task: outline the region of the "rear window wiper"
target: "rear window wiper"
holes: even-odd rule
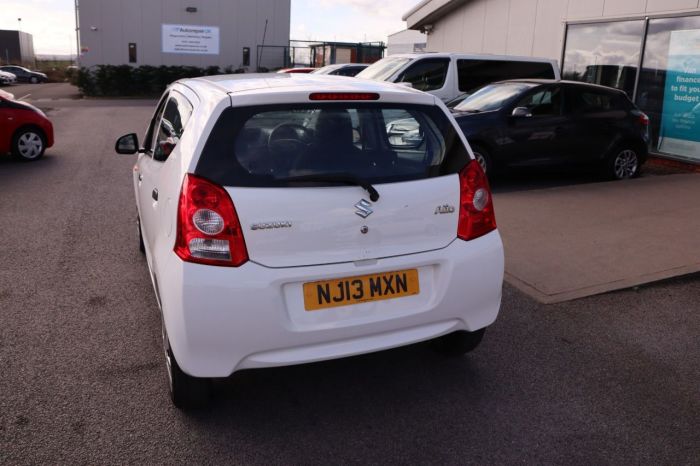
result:
[[[354,175],[346,173],[335,173],[321,174],[313,174],[289,177],[287,178],[275,178],[276,181],[287,182],[329,182],[362,187],[364,189],[369,193],[371,202],[375,202],[379,200],[380,196],[377,190],[367,181]]]

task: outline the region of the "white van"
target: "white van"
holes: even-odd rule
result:
[[[431,93],[445,102],[465,93],[470,93],[483,85],[502,80],[523,78],[560,79],[560,72],[556,60],[528,57],[504,56],[480,54],[436,53],[415,53],[411,54],[397,54],[381,59],[358,74],[358,78],[411,84],[413,88]]]

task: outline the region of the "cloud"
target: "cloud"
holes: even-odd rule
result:
[[[292,39],[306,39],[310,34],[314,40],[345,41],[381,41],[386,42],[389,34],[405,29],[405,24],[401,19],[403,14],[417,4],[419,0],[393,0],[389,2],[382,2],[375,0],[292,0]],[[295,36],[296,31],[295,24],[304,21],[307,31],[304,37]]]
[[[2,0],[2,13],[0,17],[0,29],[8,29],[15,30],[19,28],[17,18],[22,18],[21,25],[21,30],[32,34],[35,52],[41,54],[64,54],[75,53],[76,48],[75,27],[73,0]]]
[[[400,19],[404,13],[417,4],[419,0],[393,0],[389,1],[367,0],[291,0],[292,13],[291,24],[291,39],[309,40],[368,41],[386,41],[389,34],[405,29],[405,23]],[[22,30],[33,34],[35,52],[41,54],[63,54],[74,53],[76,48],[74,14],[74,0],[0,0],[2,4],[0,18],[0,29],[17,29],[17,18],[22,17]]]
[[[377,16],[392,20],[400,20],[401,16],[418,2],[417,0],[394,0],[390,2],[379,2],[376,0],[317,0],[320,5],[326,7],[349,7],[358,12],[373,16]]]

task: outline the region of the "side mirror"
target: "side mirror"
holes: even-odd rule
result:
[[[513,118],[514,117],[532,117],[532,114],[530,110],[526,107],[515,107],[512,113]]]
[[[135,133],[130,133],[119,138],[116,142],[115,147],[115,151],[119,154],[135,154],[139,152],[139,147],[138,138]]]

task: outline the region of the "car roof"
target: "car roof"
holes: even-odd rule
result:
[[[501,83],[512,82],[528,83],[538,85],[552,84],[556,83],[570,85],[578,87],[586,87],[609,92],[625,93],[622,90],[597,84],[567,80],[522,78],[520,79],[515,79],[500,81]]]
[[[227,96],[237,94],[258,94],[256,95],[314,92],[375,92],[381,95],[389,95],[401,101],[411,101],[417,103],[434,104],[434,96],[408,87],[386,82],[330,75],[314,74],[289,74],[265,73],[263,74],[243,74],[217,75],[180,80],[176,82],[190,88],[202,97],[208,96],[213,99],[220,99]]]
[[[414,53],[393,54],[384,58],[407,58],[411,59],[427,57],[430,58],[435,57],[440,58],[444,57],[469,59],[490,60],[515,61],[550,63],[556,63],[556,60],[541,57],[519,56],[500,55],[490,54],[481,54],[477,53],[473,54],[467,53],[445,52],[416,52]]]
[[[368,64],[358,63],[341,63],[339,64],[333,64],[327,65],[318,69],[337,69],[350,66],[368,66]]]

